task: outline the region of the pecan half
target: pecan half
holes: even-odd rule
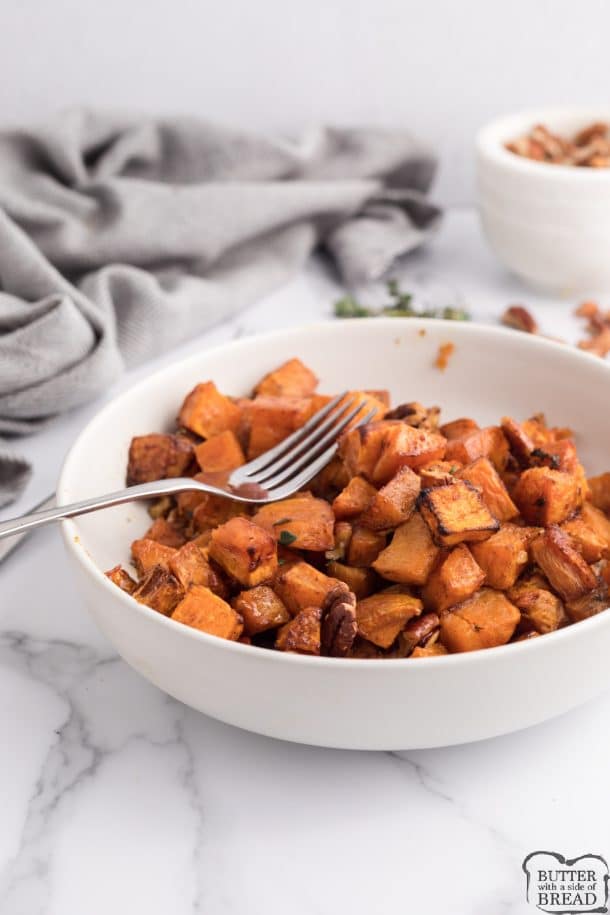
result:
[[[337,657],[345,657],[351,649],[357,633],[356,610],[356,597],[345,584],[338,584],[328,592],[322,604],[321,611],[321,655]]]
[[[518,305],[514,305],[508,307],[502,316],[501,321],[504,325],[523,332],[534,334],[538,334],[538,326],[536,321],[529,311],[525,307]]]
[[[409,402],[397,406],[393,409],[387,412],[384,417],[385,420],[401,420],[412,427],[427,429],[434,431],[438,428],[440,411],[439,407],[435,406],[427,408],[418,402]]]

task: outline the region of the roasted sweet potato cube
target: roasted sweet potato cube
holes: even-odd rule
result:
[[[185,596],[176,607],[172,614],[172,619],[199,630],[229,640],[237,640],[242,633],[243,623],[240,615],[225,601],[206,587],[202,585],[192,584],[188,590]]]
[[[211,587],[211,581],[214,576],[212,572],[206,555],[200,547],[194,542],[190,541],[180,548],[169,560],[169,568],[172,573],[186,591],[190,585],[195,584]]]
[[[218,391],[214,382],[210,381],[197,385],[187,396],[182,405],[178,419],[179,425],[204,438],[210,438],[227,430],[237,431],[240,420],[240,409],[235,403]]]
[[[537,535],[538,531],[534,529],[508,524],[504,524],[499,531],[483,542],[471,544],[471,551],[476,561],[485,574],[485,581],[489,587],[499,590],[508,590],[515,582],[529,561],[528,546],[533,537]]]
[[[554,590],[567,602],[576,600],[588,592],[594,590],[598,583],[593,571],[573,545],[568,535],[554,525],[533,540],[530,549],[534,560],[544,573]]]
[[[493,516],[500,522],[507,521],[514,517],[518,514],[518,510],[511,498],[505,485],[490,460],[486,457],[481,457],[457,471],[456,476],[471,483],[480,490],[484,501]]]
[[[545,526],[560,523],[568,518],[583,502],[577,479],[574,475],[546,467],[532,467],[522,473],[513,491],[513,498],[525,520],[531,524]]]
[[[352,567],[334,560],[327,563],[327,571],[334,578],[344,582],[358,599],[362,599],[370,595],[374,591],[378,580],[376,575],[371,569]]]
[[[320,623],[321,615],[321,609],[317,606],[312,606],[303,609],[289,622],[282,626],[278,632],[275,643],[276,649],[283,651],[311,655],[319,655],[321,644],[321,627]]]
[[[201,497],[192,511],[192,525],[195,531],[202,532],[216,527],[243,513],[244,508],[242,504],[223,497],[208,493],[194,493]],[[179,499],[184,494],[180,494]]]
[[[339,521],[335,524],[334,531],[334,541],[332,549],[325,551],[325,558],[329,560],[336,560],[341,561],[345,559],[349,546],[352,534],[352,527],[349,522]]]
[[[441,425],[439,431],[447,440],[460,439],[472,432],[480,429],[478,424],[473,418],[460,418]]]
[[[359,634],[377,646],[383,648],[389,648],[396,639],[399,633],[410,619],[421,614],[423,606],[420,600],[406,593],[391,593],[383,591],[357,602],[356,613]]]
[[[253,400],[245,403],[244,408],[249,435],[247,454],[249,459],[253,459],[278,444],[289,435],[304,424],[312,414],[312,407],[310,398],[259,396]]]
[[[128,466],[126,480],[127,486],[172,477],[179,477],[186,474],[193,459],[193,443],[183,436],[170,434],[150,434],[133,438],[129,447]]]
[[[209,556],[233,578],[246,587],[251,588],[271,579],[277,570],[277,553],[275,540],[271,534],[245,517],[235,517],[213,531],[209,547]]]
[[[434,544],[430,530],[419,511],[415,511],[410,519],[397,528],[390,543],[379,555],[373,563],[373,567],[382,577],[394,582],[424,586],[440,553],[439,548]]]
[[[422,488],[430,488],[435,486],[444,485],[451,483],[458,473],[462,466],[460,462],[443,461],[435,461],[420,468],[419,473]]]
[[[610,542],[609,537],[610,523],[604,514],[589,503],[584,503],[582,511],[561,525],[561,530],[568,534],[572,541],[587,563],[591,564],[597,562],[602,558],[608,555]],[[592,518],[592,524],[588,523],[586,516],[588,512],[600,514],[601,525],[596,517]]]
[[[131,546],[132,557],[137,571],[140,578],[147,574],[151,569],[158,565],[168,569],[170,560],[176,552],[175,548],[169,547],[150,539],[143,538],[133,542]]]
[[[296,615],[299,611],[312,606],[320,607],[329,591],[337,585],[339,580],[329,577],[304,561],[300,561],[289,565],[281,566],[273,583],[273,589],[284,603],[292,615]]]
[[[282,397],[309,397],[314,393],[318,380],[314,373],[298,358],[292,358],[273,371],[264,376],[254,389],[255,395],[260,395]]]
[[[363,393],[368,396],[373,398],[381,403],[386,409],[390,409],[391,399],[390,392],[386,389],[366,389]]]
[[[487,457],[498,471],[504,470],[508,461],[509,451],[508,443],[501,428],[493,426],[482,429],[472,431],[459,438],[455,438],[448,441],[445,455],[447,460],[456,460],[466,465],[481,457]]]
[[[232,470],[240,466],[246,461],[237,436],[231,429],[225,431],[208,439],[195,447],[195,456],[201,471],[208,473],[220,473]]]
[[[417,470],[433,461],[444,459],[447,442],[442,435],[422,429],[418,429],[399,421],[387,424],[380,451],[371,476],[372,481],[379,485],[389,482],[398,472],[404,466]]]
[[[154,566],[145,576],[132,595],[136,600],[165,615],[170,615],[184,594],[182,587],[172,574],[164,566]]]
[[[504,434],[508,441],[510,449],[512,453],[521,466],[528,466],[531,455],[535,448],[535,444],[523,426],[510,417],[503,417],[501,423],[501,427]]]
[[[183,533],[173,524],[165,518],[159,517],[154,521],[145,534],[143,539],[155,540],[157,542],[169,547],[178,548],[185,543],[185,538]]]
[[[383,421],[379,422],[375,421],[345,432],[339,437],[338,452],[350,476],[362,475],[370,480],[377,461],[381,452],[382,445],[389,426],[396,426],[401,425],[397,420],[392,423]]]
[[[601,554],[605,557],[610,556],[610,521],[604,513],[590,502],[586,500],[582,506],[580,516],[587,525],[605,545]]]
[[[332,509],[336,520],[352,519],[361,514],[370,504],[377,494],[377,490],[362,477],[356,476],[351,479],[347,485],[334,500],[332,504]]]
[[[577,599],[566,602],[566,608],[567,616],[572,623],[581,621],[595,615],[607,609],[610,605],[610,601],[607,589],[603,581],[601,586]]]
[[[137,588],[137,584],[127,571],[123,569],[119,564],[104,574],[116,585],[122,590],[131,595]]]
[[[519,581],[507,592],[508,599],[518,607],[522,615],[522,624],[533,627],[538,633],[544,634],[555,630],[565,623],[566,619],[565,609],[561,600],[551,592],[549,584],[543,576],[535,575]]]
[[[281,544],[296,549],[303,549],[313,551],[324,551],[334,548],[334,517],[331,506],[324,500],[316,498],[307,493],[262,506],[253,517],[254,522],[267,531]]]
[[[465,544],[460,544],[444,556],[430,575],[421,593],[422,599],[426,608],[440,613],[451,607],[464,601],[477,591],[485,581],[485,575],[468,548]]]
[[[420,510],[429,527],[436,542],[443,546],[451,546],[463,541],[482,541],[499,529],[499,524],[485,504],[479,490],[467,481],[456,479],[453,483],[421,491],[419,503]]]
[[[243,591],[232,601],[232,607],[242,616],[245,632],[250,636],[282,625],[289,621],[291,617],[287,609],[279,597],[269,586],[260,585],[255,588]]]
[[[610,512],[610,472],[606,472],[598,476],[592,477],[587,480],[590,492],[590,497],[593,505],[608,515]]]
[[[506,644],[511,638],[520,620],[520,613],[517,607],[509,601],[503,593],[491,589],[485,588],[466,601],[441,614],[441,630],[440,641],[452,652],[462,652],[494,647]]]
[[[359,404],[361,408],[358,414],[348,423],[347,430],[355,427],[362,419],[365,415],[374,410],[375,412],[373,417],[375,421],[381,421],[387,412],[387,407],[384,402],[376,398],[373,392],[352,390],[347,392],[345,396],[339,404],[338,410],[350,400],[350,409],[354,409]]]
[[[368,507],[359,518],[359,525],[374,530],[389,530],[397,527],[409,518],[413,511],[421,486],[421,482],[419,476],[407,466],[403,466],[395,476],[376,493]]]
[[[413,651],[409,657],[413,659],[419,658],[443,656],[449,654],[447,649],[441,642],[436,642],[431,645],[421,646],[417,646]]]
[[[350,477],[342,459],[337,456],[310,481],[307,487],[313,494],[331,501],[348,485]]]
[[[386,535],[360,526],[355,526],[353,529],[347,553],[347,561],[349,565],[359,567],[368,567],[372,565],[380,553],[386,547]]]

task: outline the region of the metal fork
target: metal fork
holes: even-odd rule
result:
[[[52,522],[73,517],[124,503],[192,490],[226,497],[245,504],[260,504],[278,501],[292,495],[315,476],[333,457],[337,449],[337,437],[366,406],[353,396],[345,400],[347,394],[343,393],[337,396],[315,414],[300,428],[276,446],[255,459],[232,471],[222,486],[189,478],[171,478],[135,485],[120,491],[39,512],[29,514],[0,523],[0,539],[23,533]],[[373,407],[355,424],[355,428],[368,423],[377,412]]]

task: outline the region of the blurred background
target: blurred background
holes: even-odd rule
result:
[[[478,126],[502,112],[551,104],[594,106],[608,96],[603,77],[607,64],[610,4],[601,0],[512,0],[511,4],[477,0],[265,0],[149,0],[145,3],[108,0],[96,4],[79,0],[20,0],[3,8],[0,41],[3,75],[0,87],[1,124],[35,122],[60,108],[80,104],[166,113],[183,112],[259,129],[292,133],[319,122],[350,125],[408,126],[433,145],[442,159],[434,196],[447,206],[473,203],[473,134]]]

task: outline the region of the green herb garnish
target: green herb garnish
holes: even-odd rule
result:
[[[297,538],[297,536],[286,530],[282,530],[279,536],[278,541],[282,546],[290,546]]]
[[[453,306],[447,306],[443,308],[429,308],[417,309],[412,305],[413,295],[401,289],[397,280],[391,278],[387,283],[387,290],[391,300],[390,303],[376,310],[363,306],[352,296],[345,296],[334,303],[334,315],[339,318],[352,318],[386,316],[393,317],[408,317],[431,318],[458,321],[466,321],[471,319],[469,313],[464,309]]]

